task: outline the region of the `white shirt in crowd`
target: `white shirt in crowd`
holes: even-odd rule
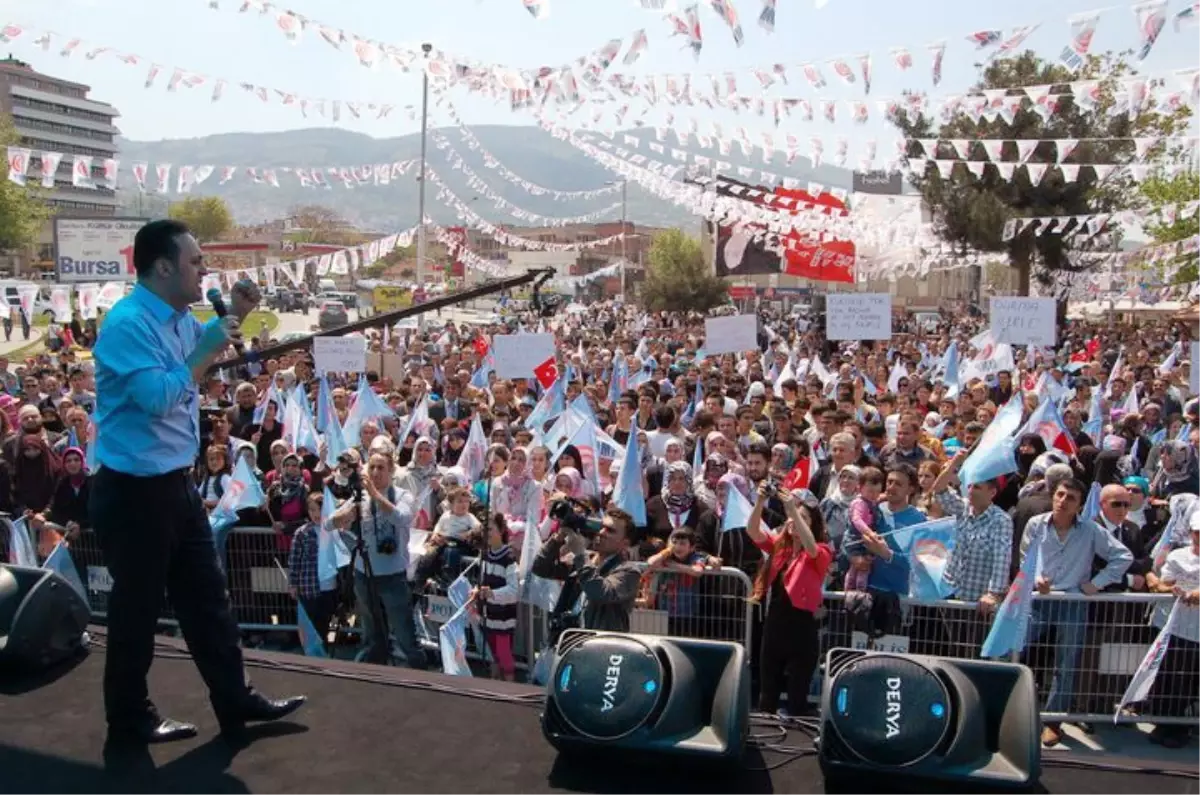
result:
[[[1193,552],[1191,544],[1174,550],[1168,555],[1163,565],[1160,576],[1164,580],[1174,581],[1175,585],[1185,591],[1193,591],[1200,587],[1200,556]],[[1196,642],[1200,642],[1200,606],[1192,605],[1181,605],[1172,635]],[[1153,625],[1161,629],[1166,623],[1172,603],[1167,602],[1156,606],[1151,621]]]

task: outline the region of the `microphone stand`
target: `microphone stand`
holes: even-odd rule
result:
[[[383,634],[383,655],[380,661],[373,639],[367,637],[366,661],[386,665],[391,661],[391,634],[386,615],[379,598],[371,558],[365,545],[362,527],[362,503],[363,491],[361,471],[357,467],[349,478],[355,509],[355,518],[351,526],[356,541],[351,552],[350,568],[353,574],[356,556],[362,561],[369,609],[376,631]],[[374,528],[377,535],[379,528]]]

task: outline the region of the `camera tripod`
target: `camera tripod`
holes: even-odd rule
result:
[[[355,517],[351,527],[355,541],[350,553],[350,567],[352,574],[352,593],[353,591],[353,577],[357,576],[355,565],[356,558],[362,561],[369,609],[376,633],[382,633],[383,643],[376,642],[374,638],[366,638],[366,661],[386,665],[391,661],[391,633],[386,613],[379,598],[370,554],[366,549],[362,527],[362,499],[363,493],[362,474],[356,467],[350,476],[349,480],[355,507]],[[378,651],[382,646],[382,652]]]

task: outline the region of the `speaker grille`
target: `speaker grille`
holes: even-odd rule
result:
[[[952,722],[952,704],[949,693],[940,678],[928,668],[910,659],[882,654],[861,657],[839,669],[834,675],[829,687],[830,711],[826,718],[849,750],[868,763],[886,766],[907,766],[922,760],[938,748]]]
[[[550,685],[562,719],[581,735],[600,740],[618,739],[636,731],[654,714],[664,691],[664,671],[661,662],[652,649],[640,641],[626,636],[598,635],[574,645],[557,659]]]

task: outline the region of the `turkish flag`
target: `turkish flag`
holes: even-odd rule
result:
[[[793,232],[786,240],[784,273],[813,280],[847,283],[854,283],[854,267],[856,259],[856,247],[854,241],[842,240],[834,240],[817,243],[809,242],[801,239]]]
[[[475,351],[480,358],[486,356],[489,350],[489,345],[486,339],[481,336],[477,336],[472,343]]]
[[[533,372],[540,385],[545,389],[549,389],[557,379],[559,375],[558,368],[554,357],[551,356],[535,368]]]

